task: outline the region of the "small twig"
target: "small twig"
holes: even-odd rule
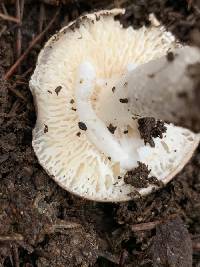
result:
[[[191,235],[191,238],[192,240],[199,239],[200,242],[200,234],[194,234],[196,235]]]
[[[71,229],[80,228],[81,226],[82,225],[77,223],[71,222],[67,222],[62,220],[57,223],[53,225],[52,224],[52,229],[53,231],[57,231],[61,229]]]
[[[16,16],[19,20],[19,24],[17,29],[16,32],[16,59],[18,59],[19,58],[21,54],[22,42],[21,26],[21,15],[20,4],[19,0],[16,0]]]
[[[170,215],[166,220],[160,219],[162,220],[156,220],[152,222],[143,223],[137,224],[135,224],[131,226],[131,230],[135,232],[140,231],[152,230],[153,229],[158,225],[163,223],[164,222],[174,218],[178,215],[175,214]]]
[[[24,81],[22,81],[18,80],[17,82],[16,80],[16,85],[28,85],[28,82]]]
[[[33,247],[26,242],[22,240],[23,241],[17,241],[17,244],[25,249],[29,254],[33,253],[34,249]]]
[[[18,67],[23,61],[35,45],[41,40],[44,35],[51,27],[55,21],[59,13],[60,7],[56,12],[52,19],[44,30],[32,40],[28,47],[25,51],[15,63],[11,67],[6,73],[4,77],[5,80],[7,80],[11,77]]]
[[[11,117],[15,115],[17,110],[20,106],[21,104],[19,99],[17,99],[12,106],[12,107],[7,115],[7,117]]]
[[[200,242],[194,242],[193,240],[192,246],[194,251],[200,252]]]
[[[19,99],[17,99],[13,104],[8,114],[6,115],[11,116],[13,116],[16,112],[18,108],[21,104]]]
[[[197,5],[193,5],[193,7],[198,14],[199,16],[200,14],[200,9]]]
[[[128,252],[125,250],[123,250],[121,254],[119,263],[119,267],[123,267],[128,256]]]
[[[25,238],[20,234],[14,233],[16,234],[13,234],[9,236],[0,236],[0,241],[5,241],[3,242],[8,241],[21,241]]]
[[[13,243],[12,247],[13,255],[13,259],[14,265],[15,267],[19,267],[20,266],[19,257],[18,249],[15,243],[14,245]]]
[[[15,4],[16,12],[16,17],[19,21],[19,24],[21,24],[21,15],[20,4],[19,0],[16,0]]]
[[[34,67],[31,67],[25,71],[21,76],[22,78],[26,78],[27,75],[32,72],[33,68]]]
[[[131,226],[131,230],[135,232],[140,231],[152,230],[153,229],[159,224],[162,223],[158,220],[156,221],[150,222],[138,224],[135,224]]]
[[[119,257],[116,256],[107,251],[100,251],[98,254],[98,256],[104,258],[113,263],[119,265],[120,261]]]
[[[28,100],[20,93],[22,92],[20,92],[14,88],[12,87],[11,87],[8,89],[18,97],[24,101],[26,102]]]
[[[21,14],[20,20],[22,21],[24,13],[24,8],[25,0],[21,0],[21,5],[20,3],[21,9],[21,13],[20,16]]]
[[[43,2],[42,4],[41,2],[40,7],[39,22],[38,29],[39,33],[42,32],[43,27],[45,18],[45,10]]]
[[[5,25],[4,25],[0,32],[0,38],[7,29],[7,26]]]
[[[4,14],[8,15],[8,12],[6,7],[4,3],[1,3],[1,6]]]
[[[11,21],[17,23],[17,24],[21,22],[20,21],[19,19],[12,16],[1,13],[0,14],[0,18],[4,20]]]
[[[188,10],[190,10],[193,2],[193,0],[187,0],[188,4]]]
[[[13,260],[12,249],[12,244],[10,243],[9,245],[10,249],[9,253],[8,257],[9,255],[9,259],[11,263],[11,266],[14,266]]]

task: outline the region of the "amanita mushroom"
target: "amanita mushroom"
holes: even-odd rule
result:
[[[156,147],[145,144],[139,133],[136,115],[141,118],[145,116],[153,116],[157,119],[166,119],[166,117],[159,116],[160,108],[150,108],[147,103],[149,99],[137,99],[136,94],[145,96],[137,90],[143,88],[134,73],[145,68],[146,63],[166,55],[170,51],[179,46],[172,35],[160,26],[143,27],[136,31],[131,27],[125,29],[115,17],[125,12],[121,8],[108,11],[102,11],[82,17],[61,30],[50,39],[40,53],[35,71],[31,79],[30,85],[34,98],[37,111],[37,120],[33,135],[33,146],[40,163],[59,185],[70,192],[88,199],[99,201],[126,201],[130,199],[133,192],[138,192],[143,195],[149,193],[155,186],[150,184],[145,188],[135,188],[124,181],[125,174],[138,166],[138,161],[146,164],[151,170],[151,175],[166,183],[174,177],[183,167],[192,155],[199,141],[199,136],[189,130],[169,124],[164,124],[167,130],[163,135],[163,138],[153,138]],[[130,84],[137,85],[135,90],[131,90]],[[141,107],[147,104],[147,109]],[[158,95],[162,95],[160,89]],[[133,106],[137,101],[137,107]]]

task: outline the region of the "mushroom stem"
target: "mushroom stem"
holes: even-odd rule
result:
[[[121,167],[128,170],[134,168],[136,161],[126,152],[124,150],[120,144],[116,139],[113,134],[110,133],[103,121],[99,119],[92,107],[90,97],[94,89],[96,81],[96,77],[95,70],[93,66],[90,62],[83,62],[79,67],[78,72],[76,92],[76,97],[77,109],[79,116],[80,121],[86,124],[87,128],[86,134],[91,142],[101,151],[106,155],[111,158],[111,160],[115,162],[119,162]]]

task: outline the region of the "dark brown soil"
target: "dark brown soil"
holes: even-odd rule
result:
[[[152,176],[149,177],[151,170],[147,168],[149,167],[143,163],[139,162],[138,163],[138,167],[126,173],[124,179],[125,183],[130,184],[136,188],[145,188],[149,186],[149,184],[153,184],[159,186],[163,185],[158,181],[158,180],[156,177]]]
[[[156,234],[154,238],[153,236],[152,249],[151,247],[152,259],[155,266],[181,266],[183,267],[192,266],[192,244],[189,232],[184,225],[180,217],[176,217],[170,221],[157,226],[156,229]]]
[[[143,139],[145,144],[149,143],[151,147],[155,147],[155,143],[153,139],[158,137],[162,139],[163,137],[163,133],[165,133],[167,129],[163,122],[151,117],[144,117],[146,118],[142,118],[138,119],[138,129],[140,133],[141,138]]]
[[[103,204],[84,200],[73,196],[56,185],[38,163],[31,146],[32,132],[35,122],[35,111],[31,94],[28,85],[29,78],[34,68],[38,53],[49,36],[62,26],[86,11],[107,7],[114,7],[123,2],[128,9],[122,19],[124,24],[136,27],[149,24],[147,14],[155,12],[165,25],[171,30],[183,41],[195,42],[199,44],[200,15],[198,2],[194,0],[156,0],[114,1],[90,1],[82,0],[71,3],[62,7],[54,23],[48,32],[37,43],[20,65],[16,73],[7,81],[0,79],[0,222],[0,266],[32,267],[37,266],[43,267],[78,266],[108,267],[117,266],[125,267],[150,266],[191,266],[191,256],[193,260],[193,266],[200,266],[200,147],[196,152],[192,160],[176,178],[164,188],[147,197],[120,204]],[[42,5],[39,1],[27,0],[24,7],[24,13],[21,27],[22,43],[22,51],[26,50],[31,41],[41,30],[45,28],[55,13],[57,7],[46,4]],[[10,21],[1,20],[0,29],[0,72],[2,77],[15,62],[17,54],[21,54],[20,49],[16,49],[16,42],[20,42],[18,26]],[[0,5],[1,12],[7,12],[14,17],[16,10],[15,5]],[[200,129],[199,121],[195,121],[197,129]],[[62,1],[44,0],[53,3]]]
[[[114,134],[116,129],[117,129],[117,127],[112,125],[113,124],[109,124],[109,126],[107,127],[109,131],[113,134]]]

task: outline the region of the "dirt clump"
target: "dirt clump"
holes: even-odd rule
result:
[[[140,133],[141,138],[143,139],[145,144],[149,143],[151,147],[155,147],[155,143],[153,139],[158,137],[162,139],[163,137],[163,133],[165,133],[167,129],[165,125],[164,127],[164,122],[156,119],[152,117],[144,117],[146,118],[142,118],[138,119],[138,129]]]
[[[163,183],[159,182],[157,178],[153,176],[148,177],[151,171],[152,170],[149,170],[147,165],[143,163],[139,162],[138,163],[138,167],[132,170],[127,172],[124,177],[124,179],[125,183],[129,184],[135,187],[136,188],[145,188],[149,186],[149,184],[153,184],[159,186],[163,185],[161,184]]]

